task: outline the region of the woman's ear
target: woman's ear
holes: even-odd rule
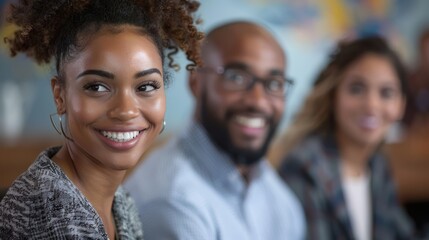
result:
[[[407,101],[406,97],[402,96],[400,102],[400,106],[398,114],[397,121],[399,121],[403,119],[405,113]]]
[[[65,96],[64,87],[60,81],[59,77],[58,76],[54,76],[51,80],[51,87],[55,103],[57,109],[57,113],[60,115],[65,113],[66,111],[65,100]]]

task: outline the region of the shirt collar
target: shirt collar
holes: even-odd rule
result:
[[[193,122],[186,132],[181,137],[179,141],[185,151],[192,156],[192,160],[196,168],[201,172],[203,176],[207,176],[213,183],[220,185],[226,184],[238,190],[246,189],[244,181],[229,155],[215,145],[211,140],[206,131],[200,123]],[[268,166],[264,159],[256,164],[252,172],[251,183],[262,176]]]

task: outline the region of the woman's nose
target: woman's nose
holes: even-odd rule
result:
[[[126,91],[123,92],[113,97],[115,98],[112,101],[112,105],[111,109],[108,114],[110,118],[116,119],[122,121],[127,121],[137,117],[139,114],[138,100],[136,98],[133,93]]]
[[[371,92],[367,94],[366,99],[365,101],[367,110],[371,112],[376,112],[378,111],[381,104],[382,104],[382,100],[378,93],[376,92]]]

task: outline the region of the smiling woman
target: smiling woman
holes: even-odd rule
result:
[[[200,5],[196,1],[156,0],[150,1],[114,0],[36,1],[21,1],[13,6],[9,21],[19,26],[13,38],[5,38],[13,56],[22,51],[40,63],[50,63],[51,57],[55,58],[57,73],[50,81],[59,119],[58,124],[53,126],[65,137],[63,146],[51,148],[40,154],[32,166],[15,181],[0,204],[0,238],[27,239],[65,238],[118,239],[142,239],[142,228],[133,202],[120,187],[127,170],[135,166],[146,150],[162,130],[165,110],[165,97],[164,88],[167,81],[164,66],[164,58],[169,57],[168,66],[177,68],[171,57],[181,48],[192,63],[187,66],[188,70],[199,64],[198,45],[203,35],[195,27],[196,22],[192,15]],[[171,53],[164,57],[165,49],[172,49]]]
[[[60,166],[66,162],[59,160],[68,158],[68,151],[72,150],[76,154],[83,155],[78,159],[85,159],[82,164],[88,164],[92,160],[114,169],[121,170],[126,170],[134,166],[141,157],[154,138],[158,135],[162,127],[165,109],[165,96],[164,91],[161,58],[154,43],[144,35],[138,34],[138,30],[134,27],[124,26],[122,32],[111,34],[106,34],[110,29],[100,29],[98,34],[86,44],[86,48],[79,53],[77,58],[67,64],[64,69],[64,73],[70,80],[65,82],[65,89],[55,77],[52,84],[55,99],[59,113],[67,112],[68,135],[73,141],[67,149],[63,148],[54,158]],[[66,171],[71,170],[69,166],[63,166]]]
[[[307,218],[308,239],[416,239],[412,223],[399,204],[387,160],[380,148],[389,129],[395,121],[399,121],[403,114],[406,94],[405,71],[398,57],[383,39],[378,37],[371,37],[340,43],[316,79],[314,86],[301,111],[277,145],[278,156],[276,160],[281,160],[279,172],[283,179],[295,192],[301,201]]]

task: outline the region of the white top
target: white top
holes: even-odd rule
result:
[[[371,227],[372,223],[371,212],[372,212],[371,207],[370,179],[369,174],[365,174],[358,177],[344,177],[342,183],[343,188],[346,202],[347,209],[350,217],[353,232],[357,240],[370,240],[372,231]]]

